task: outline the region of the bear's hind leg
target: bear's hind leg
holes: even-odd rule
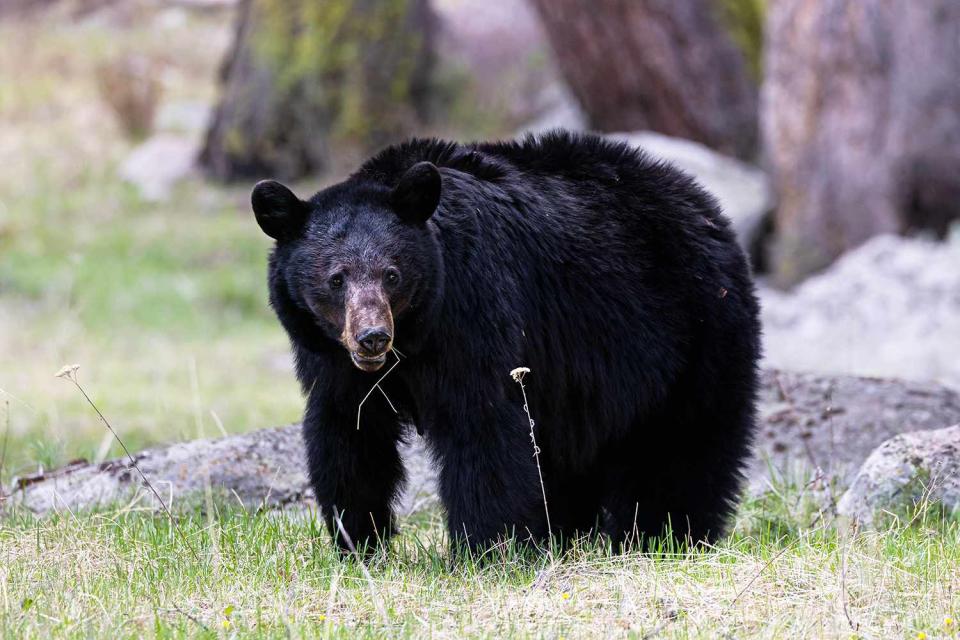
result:
[[[739,496],[742,456],[737,446],[724,445],[709,439],[698,440],[695,436],[680,444],[663,435],[677,434],[680,425],[648,426],[636,432],[629,443],[621,443],[608,458],[604,479],[604,508],[606,512],[605,530],[616,546],[628,546],[666,535],[679,542],[714,541],[723,535]]]
[[[593,471],[575,472],[544,467],[544,481],[546,486],[551,529],[554,536],[563,546],[580,537],[591,537],[599,532],[601,521],[600,495],[597,490],[598,484],[601,480],[600,474]]]

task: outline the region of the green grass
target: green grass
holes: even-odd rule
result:
[[[355,559],[340,560],[311,512],[284,515],[248,513],[224,501],[206,511],[179,512],[178,523],[200,560],[194,559],[166,518],[128,506],[82,514],[63,513],[42,520],[17,512],[0,521],[0,637],[518,637],[654,637],[881,638],[948,637],[954,629],[946,621],[960,611],[960,521],[922,518],[879,532],[859,532],[840,523],[813,524],[797,517],[797,492],[745,503],[733,533],[715,547],[681,553],[664,544],[650,553],[615,554],[602,542],[582,540],[554,558],[505,548],[481,560],[449,557],[439,512],[425,511],[406,519],[388,554],[380,551],[369,564],[369,580]]]
[[[179,186],[167,202],[146,202],[117,176],[117,168],[135,142],[126,140],[97,88],[96,66],[117,56],[144,55],[164,64],[164,99],[202,101],[211,97],[221,46],[228,41],[230,22],[224,18],[196,16],[174,37],[155,26],[146,12],[124,28],[108,22],[76,23],[58,18],[0,24],[0,156],[9,159],[0,175],[0,428],[9,417],[9,444],[0,482],[42,466],[48,468],[76,458],[119,454],[116,446],[104,441],[102,428],[73,391],[52,376],[64,364],[80,363],[80,377],[110,412],[132,447],[220,433],[242,431],[296,421],[303,404],[291,368],[286,338],[268,306],[265,278],[268,239],[259,231],[249,211],[248,185],[218,186],[194,178]]]
[[[201,209],[190,188],[163,206],[139,202],[120,185],[85,183],[81,188],[101,193],[79,203],[55,194],[12,211],[31,212],[33,223],[14,217],[14,231],[0,239],[0,401],[9,400],[12,437],[18,442],[43,439],[48,450],[63,450],[51,463],[87,454],[101,440],[97,424],[53,374],[64,364],[80,363],[81,374],[129,432],[134,445],[219,433],[213,411],[228,431],[241,431],[293,421],[299,417],[301,401],[290,367],[286,339],[268,307],[265,280],[267,244],[234,192],[189,185],[193,191],[207,189],[210,203]],[[32,462],[20,447],[12,447],[7,469],[17,470]],[[91,211],[107,219],[96,220]]]

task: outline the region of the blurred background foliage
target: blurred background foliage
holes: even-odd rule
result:
[[[767,0],[718,0],[721,15],[730,36],[742,52],[748,64],[753,79],[759,83],[762,79],[762,66],[764,35],[764,23],[766,18]]]

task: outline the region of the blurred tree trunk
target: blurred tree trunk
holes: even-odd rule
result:
[[[720,8],[711,0],[532,0],[540,14],[560,68],[568,84],[589,118],[591,127],[603,131],[650,130],[695,140],[721,151],[745,158],[754,154],[757,138],[757,90],[744,57],[724,28]]]
[[[16,17],[22,17],[31,13],[46,9],[58,0],[0,0],[0,19],[11,16]]]
[[[950,219],[960,215],[960,3],[955,0],[780,0],[770,6],[762,110],[764,144],[780,200],[776,217],[777,242],[772,255],[777,281],[786,286],[825,266],[844,251],[879,233],[900,231],[913,227],[932,227],[943,234]]]
[[[224,180],[269,176],[291,180],[329,167],[334,146],[338,153],[361,155],[408,135],[427,119],[434,29],[434,19],[426,0],[244,0],[239,4],[235,40],[222,69],[222,97],[211,124],[199,162],[213,176]]]

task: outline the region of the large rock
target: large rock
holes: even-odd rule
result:
[[[894,236],[877,237],[839,260],[829,270],[806,281],[792,292],[785,293],[770,289],[761,290],[766,365],[785,369],[940,381],[960,390],[960,233],[946,243]]]
[[[886,441],[869,456],[851,486],[838,503],[838,512],[853,517],[868,525],[885,520],[884,514],[908,520],[916,514],[918,505],[925,503],[939,504],[948,512],[960,511],[960,424],[951,427],[932,431],[904,433]]]
[[[217,439],[203,439],[144,450],[135,456],[136,463],[170,507],[191,494],[202,494],[208,486],[235,494],[245,506],[256,508],[262,505],[277,507],[301,501],[306,495],[307,483],[297,425]],[[125,457],[96,465],[78,461],[58,470],[14,479],[13,502],[39,513],[65,508],[75,509],[131,498],[143,489],[140,475]],[[152,502],[155,497],[147,490],[143,490],[144,498]]]
[[[954,391],[935,383],[849,376],[833,376],[766,370],[763,374],[759,407],[760,417],[755,458],[750,469],[751,488],[757,492],[764,488],[770,467],[778,473],[792,474],[796,467],[819,468],[827,479],[835,478],[847,485],[860,465],[880,443],[900,433],[936,429],[960,421],[960,396]]]
[[[763,373],[757,455],[750,466],[751,486],[755,491],[764,491],[769,470],[783,471],[796,462],[822,468],[825,474],[848,478],[879,443],[901,432],[937,428],[960,421],[960,396],[938,385],[852,377],[830,377],[769,371]],[[199,440],[146,450],[137,455],[137,463],[161,494],[176,504],[208,488],[250,508],[282,509],[310,504],[312,498],[305,471],[298,425],[211,440]],[[79,462],[57,471],[18,479],[11,490],[10,501],[38,514],[66,508],[73,510],[134,498],[138,493],[143,501],[154,503],[152,495],[142,487],[138,473],[123,459],[96,465]],[[400,513],[409,513],[435,500],[436,474],[419,438],[414,435],[404,452],[410,482],[398,505]]]
[[[162,201],[169,197],[174,186],[192,173],[199,153],[199,144],[194,136],[179,135],[164,133],[151,137],[135,148],[123,162],[120,168],[120,175],[122,179],[136,187],[141,197],[149,201]]]
[[[209,489],[230,501],[237,500],[247,508],[281,509],[312,504],[313,498],[307,477],[299,424],[214,439],[202,439],[149,449],[135,455],[136,463],[169,507],[175,508],[183,500],[202,496]],[[143,486],[140,475],[126,457],[97,464],[78,461],[58,470],[14,479],[10,493],[11,502],[36,513],[45,513],[66,508],[73,510],[137,498],[156,507],[160,507],[151,491]],[[410,479],[407,489],[398,501],[398,510],[405,514],[431,500],[435,477],[418,440],[404,449]]]
[[[759,233],[764,219],[773,207],[773,192],[766,174],[761,170],[731,157],[718,153],[699,143],[679,138],[675,138],[649,131],[640,131],[629,133],[610,134],[610,138],[624,141],[644,150],[652,156],[669,162],[694,177],[700,184],[717,197],[724,212],[731,220],[741,246],[748,251]]]

